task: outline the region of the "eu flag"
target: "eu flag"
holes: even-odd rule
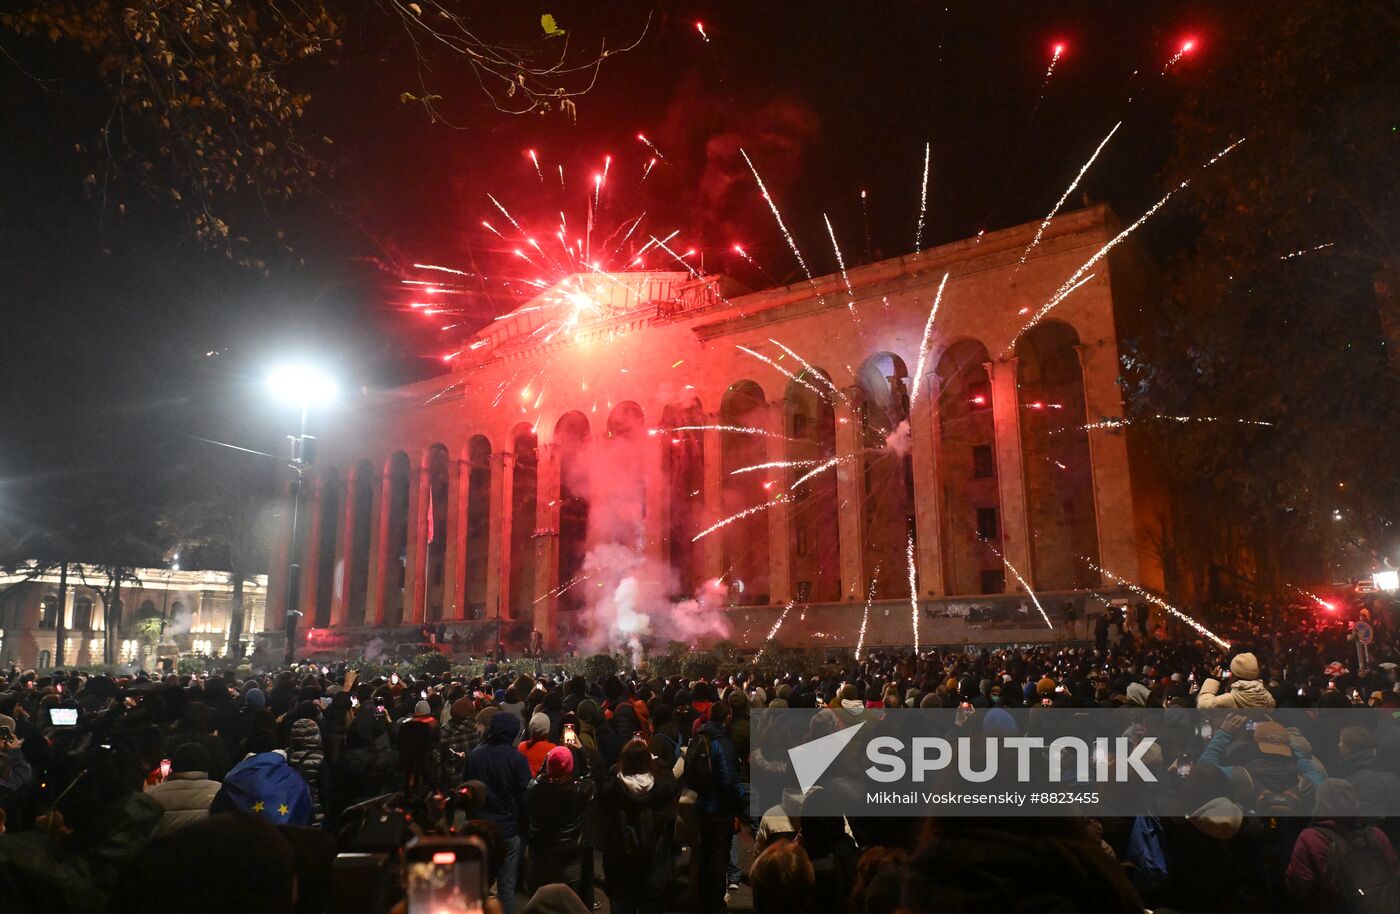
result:
[[[229,771],[211,806],[211,812],[235,811],[262,816],[279,825],[310,825],[312,818],[312,806],[309,788],[302,776],[288,764],[285,754],[279,750],[249,756]]]

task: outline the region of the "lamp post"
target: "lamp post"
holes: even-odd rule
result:
[[[291,480],[291,522],[288,542],[285,628],[285,661],[289,663],[293,660],[298,621],[303,614],[297,605],[300,573],[300,552],[298,548],[301,495],[305,474],[314,461],[314,437],[307,434],[309,413],[312,406],[329,402],[337,395],[337,385],[327,374],[308,366],[287,366],[273,371],[268,378],[268,386],[276,398],[300,407],[300,427],[297,435],[289,435],[289,467],[293,472]]]

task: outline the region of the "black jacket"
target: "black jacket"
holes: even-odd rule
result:
[[[541,775],[529,783],[525,795],[525,804],[528,823],[528,844],[532,854],[561,854],[574,853],[580,847],[586,811],[595,796],[595,788],[592,780],[573,777],[564,781],[553,780]]]
[[[650,786],[643,790],[634,779],[632,787],[624,782],[614,770],[604,782],[599,795],[599,809],[604,872],[610,895],[636,895],[646,897],[659,897],[668,890],[671,882],[672,850],[679,785],[667,767],[658,763],[652,765]]]

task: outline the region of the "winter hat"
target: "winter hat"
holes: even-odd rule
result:
[[[1054,692],[1056,685],[1055,681],[1047,675],[1041,678],[1036,684],[1036,692],[1041,695],[1046,695]]]
[[[1009,712],[1002,708],[995,708],[987,712],[982,723],[982,731],[984,735],[991,737],[1004,737],[1016,735],[1018,731],[1015,720]]]
[[[1126,694],[1129,702],[1137,706],[1145,708],[1149,699],[1150,695],[1149,689],[1141,683],[1133,682],[1126,687]]]
[[[551,726],[551,722],[548,716],[541,712],[536,712],[529,720],[527,728],[527,737],[534,740],[542,740],[547,737]]]
[[[859,696],[856,686],[850,683],[845,683],[840,689],[837,696],[839,700],[846,701],[850,701],[857,700]]]
[[[488,706],[480,711],[476,716],[476,723],[484,725],[488,725],[494,716],[500,713],[500,709],[493,706]]]
[[[493,694],[493,700],[497,702],[505,702],[507,695],[505,689],[496,689]]]
[[[425,700],[420,700],[415,704],[414,711],[414,716],[430,716],[432,712],[430,704]]]
[[[171,758],[171,772],[203,772],[207,773],[210,767],[210,760],[208,751],[200,743],[185,743],[177,748]]]
[[[257,688],[250,688],[244,694],[245,705],[261,708],[266,706],[266,697],[262,690]]]
[[[1208,801],[1187,816],[1187,820],[1204,834],[1219,840],[1229,840],[1239,833],[1243,823],[1243,809],[1227,797],[1218,797]]]
[[[1245,652],[1237,655],[1231,660],[1230,669],[1232,676],[1239,680],[1257,680],[1260,676],[1260,670],[1258,660],[1253,653]]]
[[[1338,778],[1328,778],[1318,785],[1315,796],[1314,815],[1319,818],[1356,818],[1360,812],[1356,788],[1351,782]]]
[[[556,746],[546,755],[545,768],[548,775],[552,777],[561,777],[572,774],[574,767],[573,752],[566,746]]]
[[[470,698],[464,697],[454,702],[450,708],[450,715],[452,719],[463,720],[471,717],[474,709],[473,704]]]

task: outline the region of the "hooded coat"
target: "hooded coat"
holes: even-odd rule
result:
[[[626,777],[616,771],[604,782],[599,795],[604,876],[609,897],[661,900],[671,884],[678,783],[665,765],[654,764],[648,773]]]
[[[1220,695],[1220,681],[1208,678],[1202,685],[1197,700],[1197,708],[1275,708],[1275,699],[1260,679],[1260,670],[1257,659],[1252,653],[1240,653],[1231,660],[1230,669],[1233,679],[1227,692]]]
[[[529,768],[524,756],[513,745],[519,726],[519,718],[512,714],[500,713],[493,716],[488,725],[484,744],[476,748],[467,758],[465,779],[482,781],[487,789],[487,799],[479,817],[495,824],[505,838],[519,837],[524,809],[525,790],[531,779]]]

